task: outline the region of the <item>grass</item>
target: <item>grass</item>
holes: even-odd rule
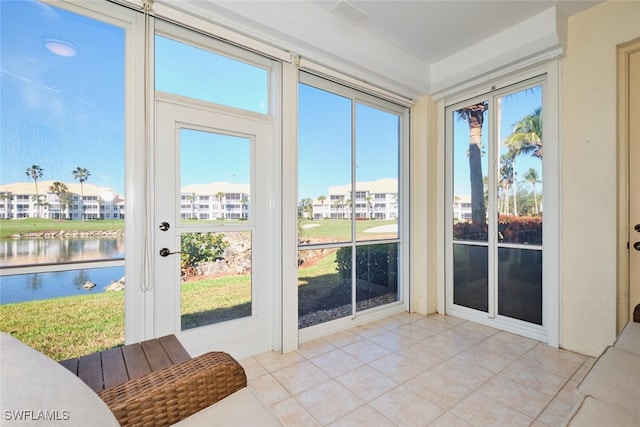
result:
[[[351,220],[347,219],[324,219],[322,220],[303,220],[299,222],[299,237],[302,239],[310,239],[313,243],[318,240],[323,241],[333,240],[334,241],[343,241],[351,239]],[[367,233],[364,231],[374,227],[397,224],[398,220],[360,220],[355,221],[356,227],[356,240],[373,240],[395,238],[399,237],[397,232]],[[314,227],[306,227],[304,226],[315,225]]]
[[[27,344],[56,360],[63,360],[118,346],[124,344],[124,292],[106,292],[94,294],[51,299],[0,305],[0,330],[10,333]],[[183,284],[182,300],[183,314],[183,328],[185,329],[232,319],[251,314],[251,280],[249,275],[244,275],[194,281]]]
[[[63,360],[118,346],[124,344],[124,292],[106,292],[100,293],[0,305],[0,330],[10,333],[27,344],[56,360]],[[182,286],[182,315],[183,329],[224,321],[251,315],[251,275],[239,275],[185,282]],[[299,277],[300,306],[302,311],[313,309],[314,302],[331,293],[341,282],[335,266],[335,250],[312,266],[300,268]]]
[[[111,219],[109,220],[89,220],[85,221],[75,220],[72,221],[68,220],[60,221],[51,219],[35,218],[24,218],[26,219],[0,220],[0,238],[7,238],[14,234],[36,232],[58,230],[98,231],[105,230],[119,230],[124,229],[124,220]]]
[[[67,297],[0,305],[0,330],[10,333],[27,344],[56,360],[62,360],[114,347],[124,343],[124,292],[105,292],[91,295]]]
[[[124,229],[124,220],[89,220],[85,221],[73,220],[60,221],[51,219],[35,218],[26,218],[11,220],[0,220],[0,238],[7,238],[14,234],[58,230],[96,231],[107,230],[117,230]],[[341,241],[351,239],[351,221],[347,219],[326,219],[322,220],[300,220],[300,238],[312,239],[319,238],[325,239],[336,238]],[[368,228],[393,224],[397,224],[397,220],[364,220],[356,222],[356,239],[361,240],[396,238],[398,234],[394,232],[372,233],[364,233]],[[186,220],[185,224],[219,224],[224,222],[216,220],[206,221]],[[316,227],[308,228],[303,227],[310,224],[317,225]]]
[[[0,330],[11,333],[24,342],[56,360],[62,360],[110,348],[124,344],[124,292],[107,292],[95,294],[0,305]],[[251,279],[249,275],[199,280],[183,284],[182,301],[183,313],[182,322],[185,329],[251,315]],[[313,312],[318,302],[332,299],[332,295],[341,288],[342,280],[336,270],[336,254],[334,250],[312,265],[299,268],[299,313]],[[26,219],[24,220],[0,221],[0,237],[18,233],[58,229],[89,230],[101,230],[118,229],[124,227],[124,220],[88,221],[60,221],[44,219]],[[319,221],[302,221],[302,224],[321,224],[317,227],[302,229],[306,238],[329,238],[337,236],[350,236],[350,220],[323,220]],[[395,233],[364,234],[366,228],[396,223],[396,221],[356,221],[357,238],[372,239],[396,237]]]
[[[183,330],[210,324],[221,322],[251,315],[251,275],[241,275],[239,276],[228,276],[212,279],[206,279],[183,283],[182,288],[182,316],[181,321]]]
[[[336,269],[336,250],[333,250],[315,264],[308,267],[303,267],[299,269],[298,276],[298,298],[299,316],[303,316],[315,311],[334,308],[338,304],[335,299],[345,295],[336,295],[343,286],[345,280],[341,278]],[[350,303],[350,298],[347,294],[347,300],[340,303]]]

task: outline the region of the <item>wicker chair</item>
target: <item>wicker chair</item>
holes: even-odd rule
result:
[[[247,382],[244,370],[239,363],[228,354],[221,352],[211,352],[191,359],[185,362],[127,381],[120,385],[103,390],[98,394],[109,407],[122,426],[165,426],[173,424],[211,405],[245,387]]]

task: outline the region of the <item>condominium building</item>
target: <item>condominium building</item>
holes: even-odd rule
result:
[[[328,186],[328,193],[324,200],[317,198],[312,202],[312,219],[336,219],[351,218],[354,214],[356,219],[396,219],[398,214],[398,180],[391,178],[386,178],[373,181],[356,182],[355,198],[351,197],[352,185],[348,184],[340,186]]]
[[[227,220],[232,219],[248,219],[250,211],[250,184],[237,184],[226,182],[215,182],[207,184],[195,184],[181,187],[180,214],[182,219],[197,219],[202,220],[223,219]]]
[[[84,219],[125,219],[125,205],[124,196],[116,193],[110,188],[84,183],[82,189],[79,183],[66,183],[68,198],[65,204],[59,196],[50,190],[54,181],[38,181],[38,196],[33,182],[16,183],[0,185],[0,219],[40,218],[80,220],[84,211]],[[250,210],[249,184],[234,184],[226,182],[217,182],[208,184],[198,184],[186,186],[181,189],[180,214],[182,219],[248,219]]]
[[[124,197],[116,193],[111,188],[98,186],[90,183],[65,183],[67,196],[59,195],[51,191],[54,181],[43,180],[38,182],[38,192],[33,182],[23,182],[0,185],[0,219],[43,218],[76,220],[83,219],[123,219],[125,215]]]

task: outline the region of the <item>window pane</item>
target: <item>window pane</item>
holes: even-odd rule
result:
[[[485,101],[462,108],[454,111],[452,119],[454,123],[453,136],[453,214],[454,221],[453,232],[453,240],[460,240],[487,241],[487,196],[485,192],[488,173],[487,158],[485,151],[487,144],[487,125],[486,120],[489,103]]]
[[[245,317],[252,315],[251,278],[251,232],[243,232],[207,233],[182,233],[181,238],[181,265],[182,269],[181,302],[181,323],[184,330]]]
[[[347,98],[303,84],[299,84],[299,155],[298,173],[300,233],[301,244],[351,241],[351,140],[352,135],[351,118],[351,100]]]
[[[499,110],[500,136],[500,151],[497,196],[499,217],[498,230],[499,242],[542,245],[542,239],[542,136],[541,87],[537,86],[496,99]]]
[[[360,311],[397,301],[398,297],[398,243],[386,244],[360,246],[356,247],[356,290],[357,310]],[[351,274],[351,265],[348,265],[348,273]]]
[[[542,326],[542,251],[537,250],[506,248],[498,248],[498,314],[537,324]]]
[[[249,219],[251,194],[250,185],[251,153],[251,141],[247,138],[189,129],[180,129],[180,154],[181,192],[179,202],[180,217],[182,224],[206,221],[236,221]]]
[[[0,264],[16,267],[32,264],[68,264],[80,261],[124,258],[124,246],[125,46],[125,31],[121,28],[35,1],[2,3],[0,49],[0,109],[0,171],[0,218],[9,219],[0,223]],[[111,347],[124,342],[124,293],[101,292],[112,281],[119,281],[124,275],[124,267],[81,269],[59,272],[29,273],[2,277],[2,315],[0,329],[14,331],[18,338],[55,359],[72,357]],[[12,293],[18,292],[19,296],[5,294],[5,287]]]
[[[162,36],[156,35],[155,40],[155,86],[157,90],[265,114],[268,113],[268,70],[225,56]]]
[[[358,224],[357,240],[373,240],[398,237],[398,190],[400,137],[399,132],[400,118],[397,114],[393,114],[361,104],[356,104],[356,193],[351,204],[354,216],[357,221],[368,221],[363,225]],[[372,223],[367,222],[376,220]]]
[[[352,315],[351,246],[339,248],[299,250],[300,265],[298,271],[298,303],[299,329],[336,319]]]
[[[454,293],[453,298],[455,304],[486,312],[488,312],[488,247],[484,246],[476,246],[453,243],[454,279]]]

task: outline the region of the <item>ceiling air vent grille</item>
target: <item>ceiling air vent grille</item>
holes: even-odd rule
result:
[[[350,4],[345,1],[339,0],[330,10],[330,11],[343,16],[350,20],[355,24],[358,24],[365,20],[368,16],[365,12]]]

